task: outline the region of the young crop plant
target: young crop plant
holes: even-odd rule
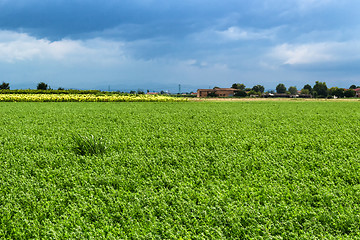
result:
[[[75,134],[72,138],[74,142],[74,146],[73,148],[76,154],[83,155],[100,155],[105,153],[106,147],[105,141],[100,137],[96,137],[93,135],[88,136],[84,136],[79,134]]]
[[[70,102],[0,102],[0,120],[3,126],[0,130],[0,239],[245,239],[360,239],[360,136],[358,132],[360,121],[360,101],[354,100],[288,100],[284,101],[272,100],[250,101],[129,102],[92,102],[88,103]]]

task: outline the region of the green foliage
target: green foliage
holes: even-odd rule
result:
[[[37,89],[38,90],[48,90],[49,88],[49,87],[46,83],[42,82],[40,82],[39,84],[38,82]]]
[[[10,84],[8,83],[2,82],[2,84],[0,86],[0,90],[10,90]]]
[[[76,134],[72,137],[74,144],[73,148],[76,154],[83,155],[99,155],[104,153],[106,149],[106,145],[104,140],[100,137],[95,137],[92,135],[87,136],[83,136],[79,134]]]
[[[242,90],[244,91],[246,87],[244,84],[236,83],[235,83],[230,87],[232,88]]]
[[[351,89],[356,89],[358,87],[356,85],[352,85],[348,88]]]
[[[289,93],[293,95],[296,95],[297,93],[297,88],[294,86],[290,86],[288,90]]]
[[[284,84],[281,83],[277,85],[276,90],[277,93],[286,93],[286,88]]]
[[[313,90],[312,92],[312,96],[315,98],[319,97],[318,96],[318,92]]]
[[[246,94],[249,96],[257,95],[255,96],[261,96],[261,92],[257,92],[253,90],[250,91]]]
[[[330,96],[335,96],[339,98],[345,97],[344,96],[344,90],[343,88],[333,87],[328,90]]]
[[[149,103],[134,102],[126,103],[0,103],[1,124],[7,127],[0,128],[0,239],[358,239],[360,235],[360,160],[360,137],[354,130],[358,129],[360,116],[358,100],[340,101],[310,101],[292,100],[211,102]],[[82,136],[100,136],[106,140],[106,150],[104,155],[79,155],[72,150],[75,144],[70,134],[75,132]]]
[[[349,89],[345,91],[344,92],[344,96],[347,97],[355,97],[356,93],[353,89]]]
[[[247,93],[243,90],[238,90],[240,91],[235,91],[234,96],[239,97],[246,97],[247,95]]]
[[[311,95],[312,92],[312,88],[311,85],[307,84],[305,85],[304,85],[303,89],[307,89]]]
[[[260,85],[256,85],[254,86],[253,86],[252,90],[256,92],[258,92],[263,93],[265,89],[264,86]]]
[[[304,89],[301,90],[301,94],[307,94],[305,95],[309,94],[310,94],[310,93],[309,89],[302,88]]]
[[[313,91],[316,92],[316,96],[322,98],[327,97],[328,95],[328,89],[325,82],[321,82],[317,81],[316,82],[313,88]]]

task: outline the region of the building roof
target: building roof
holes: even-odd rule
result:
[[[239,89],[229,88],[215,88],[213,89],[198,89],[198,91],[215,91],[213,90],[222,91],[235,91]]]

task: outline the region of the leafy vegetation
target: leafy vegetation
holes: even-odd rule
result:
[[[328,93],[328,89],[326,84],[327,83],[323,82],[316,81],[316,82],[313,88],[313,95],[315,95],[317,97],[327,97]]]
[[[284,84],[281,83],[277,85],[276,90],[277,93],[286,93],[286,88]]]
[[[76,153],[80,155],[100,155],[104,153],[106,149],[106,145],[104,141],[101,137],[95,137],[92,135],[88,136],[84,136],[77,134],[73,135],[74,147],[75,154]]]
[[[288,90],[289,93],[293,95],[296,95],[298,92],[297,88],[294,86],[290,86]]]
[[[43,82],[41,82],[37,84],[37,90],[49,90],[50,88],[50,86],[47,86],[49,85]]]
[[[0,86],[0,90],[10,90],[10,86],[9,83],[2,82],[2,84]]]
[[[4,102],[0,104],[1,125],[5,127],[0,128],[0,239],[360,239],[360,160],[360,136],[357,130],[360,123],[359,101],[274,101],[212,102],[124,103],[70,102],[24,103]],[[101,137],[107,149],[101,154],[80,154],[74,150],[74,146],[85,146],[87,142],[75,144],[74,135],[97,139]]]

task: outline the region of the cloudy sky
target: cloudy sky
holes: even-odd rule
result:
[[[141,89],[154,91],[165,90],[177,92],[179,83],[183,91],[194,91],[198,88],[218,87],[230,87],[233,82],[243,83],[248,87],[258,84],[264,85],[266,89],[274,89],[278,83],[284,83],[287,87],[296,86],[299,90],[307,83],[313,84],[317,81],[325,81],[328,86],[348,87],[352,84],[360,85],[360,1],[352,0],[169,0],[0,0],[0,81],[9,82],[12,89],[23,88],[36,88],[37,82],[44,81],[55,89],[59,87],[85,89],[120,90],[124,91]]]

